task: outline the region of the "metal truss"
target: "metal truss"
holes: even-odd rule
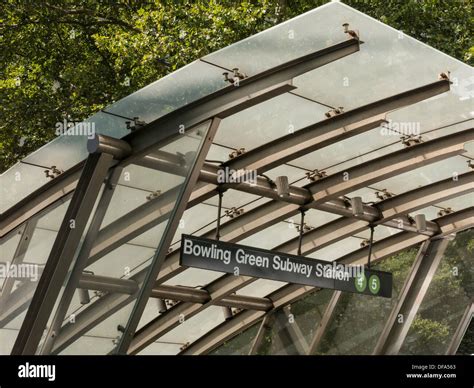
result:
[[[35,352],[73,258],[68,252],[75,252],[104,179],[108,174],[110,187],[105,186],[99,205],[88,230],[40,353],[58,353],[93,327],[129,303],[135,301],[135,307],[119,343],[118,352],[135,354],[179,325],[181,316],[189,319],[212,305],[233,307],[244,310],[191,344],[181,353],[192,354],[207,352],[240,331],[263,319],[268,325],[272,312],[315,290],[311,287],[288,284],[265,298],[244,297],[233,293],[256,280],[248,277],[225,275],[200,290],[161,284],[184,270],[179,264],[179,250],[166,255],[183,210],[215,195],[218,166],[202,163],[218,126],[219,120],[293,89],[292,78],[358,51],[359,40],[350,39],[286,63],[241,81],[239,87],[229,86],[160,118],[116,142],[105,137],[96,138],[95,152],[87,160],[40,189],[2,215],[0,236],[5,236],[24,221],[60,200],[64,195],[75,191],[13,350],[13,354],[31,354]],[[411,212],[441,201],[474,191],[474,173],[462,174],[457,181],[448,179],[390,198],[375,205],[363,204],[363,214],[354,215],[350,203],[340,197],[355,190],[410,170],[463,153],[465,143],[474,137],[474,129],[469,129],[383,156],[348,169],[350,180],[343,180],[342,171],[302,187],[292,186],[287,197],[281,198],[269,179],[258,178],[257,184],[225,184],[222,188],[242,191],[266,197],[273,200],[223,225],[221,231],[223,241],[237,241],[298,213],[300,208],[322,210],[343,216],[303,235],[303,251],[307,254],[365,229],[368,224],[380,224],[404,230],[398,234],[375,243],[373,247],[373,262],[432,237],[432,245],[442,245],[445,241],[437,238],[472,226],[473,207],[427,223],[427,229],[419,232],[408,216]],[[261,173],[306,154],[378,127],[384,123],[387,112],[421,101],[449,90],[449,80],[442,80],[374,102],[317,123],[256,148],[225,163],[221,167],[255,170]],[[175,137],[180,124],[191,128],[211,119],[213,124],[188,181],[175,206],[176,192],[172,190],[132,211],[100,230],[100,226],[122,167],[131,163],[184,176],[187,172],[177,155],[151,151],[156,145]],[[170,218],[168,226],[150,267],[126,280],[83,274],[83,269],[116,248],[154,226]],[[75,323],[62,325],[76,287],[108,293],[77,315]],[[134,333],[149,297],[174,300],[180,302]],[[36,290],[27,283],[15,291],[0,319],[11,319],[27,306],[24,296]],[[318,329],[310,344],[300,340],[300,353],[312,353],[325,332],[323,327]],[[366,259],[367,249],[363,248],[336,260],[345,263],[359,263]],[[294,254],[297,241],[292,239],[274,249]],[[297,328],[291,327],[288,336],[301,339]],[[71,219],[77,223],[72,231],[67,225]],[[324,317],[327,326],[331,313],[327,312]],[[251,352],[259,347],[256,339]],[[263,323],[257,338],[262,338]],[[332,312],[339,296],[332,302]]]
[[[403,343],[425,295],[446,249],[448,245],[449,241],[445,239],[437,239],[439,240],[427,241],[422,244],[414,263],[413,267],[400,293],[397,303],[392,310],[375,347],[374,354],[398,354]]]
[[[197,340],[182,352],[182,354],[200,354],[207,353],[232,337],[238,332],[253,325],[265,315],[263,312],[245,311],[238,314],[231,320],[225,322],[214,329]],[[410,232],[402,232],[395,235],[376,242],[373,246],[373,264],[383,259],[428,239],[428,237]],[[436,222],[440,225],[442,232],[438,238],[444,236],[464,230],[474,226],[474,208],[467,209],[438,218]],[[364,264],[367,259],[368,247],[365,247],[340,258],[335,261],[347,264]],[[243,328],[239,319],[234,325],[232,321],[241,315],[245,323]],[[266,296],[272,300],[275,308],[281,304],[270,295]],[[308,292],[318,290],[311,287],[306,287],[298,286]],[[214,336],[218,330],[218,339]],[[281,289],[276,291],[277,294]]]
[[[470,324],[474,315],[474,303],[467,306],[456,330],[451,341],[449,346],[446,352],[447,355],[455,355]]]

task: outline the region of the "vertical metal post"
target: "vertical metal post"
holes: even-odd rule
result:
[[[222,205],[223,195],[223,191],[219,186],[218,189],[218,196],[219,194],[218,201],[218,212],[217,217],[216,234],[215,238],[218,242],[220,238],[220,234],[221,216]]]
[[[301,255],[302,242],[303,236],[304,219],[305,213],[306,210],[302,209],[300,209],[301,216],[300,221],[300,226],[299,235],[298,246],[297,255]]]
[[[370,241],[369,245],[368,262],[367,266],[370,270],[371,264],[371,260],[373,244],[374,230],[374,225],[370,224]]]
[[[82,173],[75,190],[50,253],[45,267],[20,330],[12,351],[12,355],[35,354],[57,298],[65,281],[68,272],[75,257],[76,252],[104,180],[115,156],[118,159],[127,155],[131,152],[130,146],[121,140],[108,138],[97,134],[96,137],[88,142],[89,155],[84,166]]]
[[[279,315],[279,319],[282,326],[288,335],[291,342],[295,347],[296,351],[301,355],[307,354],[309,350],[309,346],[299,326],[292,316],[290,306],[285,306],[283,309],[284,315]]]
[[[22,230],[20,239],[12,259],[12,264],[20,264],[23,260],[26,253],[35,229],[39,217],[36,217],[27,221]],[[7,277],[4,282],[3,286],[1,290],[0,299],[0,311],[3,311],[3,308],[10,294],[16,279],[11,277]]]
[[[275,314],[274,309],[266,314],[260,326],[256,336],[249,351],[248,355],[256,355],[265,339],[266,332],[273,326],[275,319]]]
[[[123,169],[122,167],[116,167],[110,174],[107,180],[101,197],[98,204],[85,238],[64,291],[54,316],[53,320],[41,349],[40,354],[50,354],[67,312],[72,299],[79,283],[79,280],[87,264],[90,253],[95,241],[104,217],[108,209],[110,203],[117,183]]]
[[[435,240],[429,240],[422,244],[409,275],[402,289],[397,303],[392,310],[373,352],[375,355],[386,354],[394,355],[398,353],[405,339],[409,329],[415,317],[437,269],[449,242],[447,239],[439,239]]]
[[[170,244],[178,226],[181,217],[186,207],[194,187],[199,177],[200,171],[203,165],[209,149],[211,145],[220,122],[220,118],[214,117],[212,120],[198,151],[192,167],[190,170],[177,199],[175,207],[168,222],[160,242],[138,296],[124,333],[121,338],[115,352],[119,354],[126,354],[134,335],[155,283],[158,275],[167,253]]]
[[[446,355],[455,355],[469,326],[473,317],[474,313],[474,303],[470,303],[472,304],[468,305],[458,325],[447,350],[446,351]]]
[[[321,341],[322,338],[328,327],[338,302],[339,302],[342,292],[340,291],[334,291],[332,296],[323,314],[321,319],[316,328],[308,350],[308,355],[314,354]]]

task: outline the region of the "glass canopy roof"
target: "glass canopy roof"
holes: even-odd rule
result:
[[[341,27],[345,22],[358,32],[362,41],[359,51],[292,78],[294,89],[222,118],[204,162],[206,166],[232,165],[233,161],[245,160],[248,151],[265,152],[268,145],[304,131],[309,126],[328,120],[327,112],[340,107],[347,113],[364,106],[436,82],[440,73],[448,71],[451,83],[449,91],[383,111],[384,121],[364,130],[334,139],[302,155],[281,160],[261,176],[269,182],[270,190],[261,190],[230,186],[223,196],[221,220],[225,231],[221,239],[272,250],[298,237],[299,205],[276,200],[270,183],[285,175],[295,190],[317,189],[321,179],[336,177],[367,164],[372,168],[360,178],[362,183],[331,199],[333,205],[311,204],[306,212],[307,240],[319,232],[328,239],[323,246],[302,255],[320,260],[335,261],[362,250],[370,234],[367,221],[353,219],[346,205],[333,212],[337,204],[356,196],[375,211],[380,202],[401,197],[408,204],[419,190],[440,182],[465,175],[468,181],[467,188],[449,194],[439,188],[439,199],[432,199],[427,203],[414,203],[407,215],[424,214],[434,229],[440,210],[449,208],[461,215],[473,206],[474,179],[470,163],[474,164],[474,73],[471,67],[428,46],[341,3],[335,1],[202,58],[126,97],[88,119],[99,133],[119,139],[131,133],[125,123],[136,117],[147,125],[227,87],[222,71],[236,68],[250,78],[288,62],[348,40]],[[218,217],[218,198],[215,186],[206,181],[208,192],[185,209],[169,243],[170,249],[141,318],[129,351],[141,354],[178,354],[233,322],[224,318],[219,300],[223,297],[269,298],[276,307],[278,293],[288,287],[287,283],[255,278],[234,286],[220,272],[180,267],[177,258],[182,233],[214,237]],[[162,208],[156,206],[159,196],[180,188],[185,179],[181,175],[148,165],[136,157],[119,165],[122,170],[103,218],[85,270],[114,281],[132,280],[140,284],[166,232],[169,212],[161,222],[150,221],[137,232],[140,213],[143,218]],[[104,354],[113,351],[132,312],[133,303],[121,303],[114,293],[96,292],[86,304],[81,299],[81,287],[76,288],[52,352],[63,354]],[[1,176],[1,211],[5,212],[20,201],[51,182],[43,171],[55,166],[64,173],[87,158],[87,137],[63,135],[33,153]],[[25,223],[2,234],[1,262],[18,260],[45,265],[69,203],[66,195],[61,205],[53,205],[30,217],[33,233],[24,255],[17,254]],[[0,353],[9,353],[24,319],[27,303],[15,314],[0,319]],[[418,150],[424,147],[418,165],[378,176],[378,160],[390,160],[396,152]],[[199,128],[194,127],[186,136],[155,149],[176,157],[196,148]],[[382,218],[373,235],[376,243],[415,233],[413,229],[401,230]],[[208,297],[198,309],[186,298],[180,300],[158,296],[176,286]],[[448,144],[455,150],[438,157],[436,145],[450,137],[470,133],[473,144],[461,140],[461,150],[457,149],[455,139]],[[335,232],[329,226],[344,219],[352,229]],[[422,235],[401,248],[407,248],[427,239],[429,235]],[[231,305],[235,319],[242,313],[235,305]],[[254,323],[263,318],[265,312],[256,311]],[[165,312],[157,303],[162,300],[168,304]],[[72,313],[76,318],[76,327],[68,322]],[[237,325],[229,334],[242,329]],[[350,132],[345,124],[341,132]],[[352,305],[358,301],[347,297]]]

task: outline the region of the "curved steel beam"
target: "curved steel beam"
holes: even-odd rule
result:
[[[360,50],[360,41],[352,38],[279,65],[255,75],[241,80],[238,85],[230,85],[182,107],[125,136],[124,140],[132,146],[134,154],[126,163],[133,162],[133,163],[152,149],[162,138],[163,133],[175,133],[183,124],[188,128],[213,117],[223,119],[251,105],[245,105],[248,100],[257,100],[262,92],[286,84],[294,78],[298,76],[356,52]]]
[[[388,178],[447,158],[465,153],[464,144],[470,141],[474,138],[474,128],[462,131],[403,149],[353,167],[341,173],[331,175],[306,186],[312,193],[314,204],[323,203],[371,184]]]
[[[337,197],[380,180],[465,152],[464,144],[474,136],[474,129],[469,129],[389,154],[356,166],[342,173],[337,173],[307,185],[303,188],[291,186],[290,195],[281,199],[269,182],[262,178],[255,185],[248,183],[242,183],[231,185],[233,189],[239,190],[275,199],[279,203],[274,205],[277,212],[284,208],[291,209],[288,213],[289,218],[298,206],[289,206],[282,201],[325,211],[330,211],[338,207],[347,214],[351,215],[351,211],[346,204]],[[165,220],[172,206],[173,193],[167,193],[153,201],[144,204],[129,214],[123,216],[99,232],[96,243],[91,252],[90,264],[122,244],[137,236],[141,233]],[[201,179],[217,184],[217,175],[218,167],[207,164],[201,172]],[[389,202],[391,212],[385,209],[380,209],[393,217],[386,221],[388,222],[397,215],[404,213],[401,200],[397,199]],[[379,218],[380,210],[365,206],[364,215],[358,218],[373,222]],[[468,175],[460,181],[452,181],[468,190],[472,181],[472,176]],[[463,190],[452,186],[448,180],[442,190],[452,190],[455,195]],[[424,194],[429,194],[435,197],[429,184],[425,189]],[[402,229],[411,227],[409,222],[402,222]],[[399,228],[400,223],[394,222],[387,226]],[[309,201],[308,192],[313,195],[313,201]],[[348,174],[350,179],[346,180],[344,174]],[[338,199],[342,206],[338,206]]]
[[[356,39],[349,39],[317,51],[303,56],[242,80],[237,87],[231,85],[184,106],[162,117],[122,138],[133,147],[134,155],[125,160],[127,164],[142,156],[158,142],[171,135],[175,135],[178,128],[185,123],[187,129],[213,117],[223,118],[236,113],[250,106],[294,89],[289,83],[293,78],[356,52],[360,50],[360,42]],[[80,162],[54,180],[43,186],[2,214],[0,218],[0,237],[2,237],[21,223],[61,197],[61,196],[74,190],[85,162]]]
[[[413,104],[450,90],[450,82],[445,80],[436,82],[391,96],[337,115],[324,121],[319,122],[272,141],[243,154],[224,164],[235,169],[246,168],[252,170],[257,170],[262,173],[282,164],[331,144],[374,128],[374,119],[381,124],[386,114],[391,111],[409,105]]]

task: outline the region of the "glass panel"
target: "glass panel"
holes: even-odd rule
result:
[[[75,125],[49,143],[45,145],[24,159],[25,162],[47,166],[55,166],[59,169],[65,171],[88,157],[87,146],[88,138],[93,138],[95,133],[99,133],[113,137],[120,138],[131,131],[125,127],[127,119],[117,117],[101,112],[97,112],[89,118]],[[70,121],[56,124],[56,128],[60,128],[61,123],[63,128],[74,122]]]
[[[20,162],[5,172],[0,177],[0,213],[2,213],[11,207],[34,191],[51,180],[45,175],[45,167],[32,165],[23,163]]]
[[[180,344],[168,343],[157,341],[149,345],[137,354],[140,355],[174,355],[178,354],[181,350],[184,344]]]
[[[121,334],[124,329],[123,322],[126,322],[133,308],[133,304],[130,303],[119,310],[106,319],[96,325],[60,352],[61,355],[68,354],[73,354],[82,355],[86,354],[91,355],[104,355],[110,353],[115,347],[120,339]],[[95,348],[92,344],[94,339],[98,338],[99,340]],[[74,318],[79,319],[80,315],[79,314]],[[94,303],[99,303],[100,299]],[[104,314],[106,311],[104,308]]]
[[[317,169],[325,172],[329,175],[342,171],[363,163],[403,149],[405,147],[400,140],[404,133],[399,129],[388,132],[380,127],[328,146],[299,158],[290,163],[310,170]],[[419,122],[412,123],[404,121],[403,124],[413,125],[413,131],[415,135],[421,132],[423,141],[427,141],[458,132],[472,127],[474,121],[470,120],[461,124],[453,125],[440,129],[434,129],[430,126],[428,131],[424,132],[421,128],[416,126]],[[448,158],[448,166],[453,169],[451,175],[459,167],[458,158]],[[392,128],[397,128],[396,125],[401,125],[401,122],[394,122],[386,125]],[[467,170],[467,161],[465,161],[466,166],[462,166],[461,171]],[[452,164],[451,160],[457,160],[456,165]],[[406,173],[407,176],[414,173],[410,172]],[[427,168],[431,169],[430,164]]]
[[[381,189],[386,189],[395,194],[399,194],[442,180],[446,179],[453,176],[453,172],[457,172],[459,175],[472,170],[468,166],[464,157],[460,156],[456,156],[421,167],[379,182],[373,185]]]
[[[199,204],[186,210],[181,218],[179,226],[173,239],[173,244],[179,242],[182,234],[193,234],[198,230],[200,235],[204,233],[203,227],[208,226],[207,230],[215,228],[216,224],[217,212],[217,208],[206,204]]]
[[[207,161],[218,161],[220,165],[222,163],[223,163],[228,160],[229,160],[229,155],[233,150],[232,148],[226,147],[213,143],[210,148],[207,155],[206,160]]]
[[[315,258],[315,259],[327,261],[333,261],[347,254],[360,248],[362,241],[360,238],[352,237],[347,238],[343,239],[309,254],[307,257]]]
[[[128,277],[134,274],[138,268],[152,257],[156,249],[152,247],[146,247],[130,244],[124,244],[87,267],[87,271],[91,271],[94,275],[109,276],[117,278]]]
[[[23,224],[0,241],[0,262],[5,263],[3,262],[12,261],[14,258],[16,250],[21,238],[23,231],[25,225]]]
[[[277,246],[285,242],[289,239],[293,237],[297,236],[297,232],[293,225],[285,222],[279,222],[264,229],[240,241],[239,240],[239,244],[256,247],[263,249],[272,249]]]
[[[275,139],[289,134],[309,125],[325,119],[324,113],[327,112],[328,108],[303,98],[287,93],[256,105],[222,120],[215,138],[215,142],[222,145],[238,149],[243,148],[248,151]]]
[[[17,247],[4,250],[4,246],[11,245],[10,240],[17,240],[16,235],[1,246],[2,256],[0,265],[4,268],[0,276],[0,284],[2,284],[2,294],[0,298],[0,354],[9,354],[11,350],[39,281],[42,272],[48,258],[64,215],[69,204],[69,200],[61,204],[55,204],[46,209],[39,218],[31,236],[25,241],[27,248],[23,256],[11,257]],[[8,276],[3,278],[3,272]],[[35,219],[28,222],[36,222]]]
[[[186,320],[175,328],[160,338],[160,341],[178,343],[184,343],[183,349],[201,337],[220,324],[224,322],[224,316],[222,307],[218,306],[209,306],[209,307],[192,317]]]
[[[87,271],[92,271],[94,275],[99,275],[111,277],[115,279],[132,279],[137,281],[140,288],[143,283],[143,277],[137,277],[138,272],[145,275],[149,270],[171,215],[170,211],[176,206],[176,202],[186,180],[185,176],[137,166],[127,166],[122,173],[122,184],[117,185],[113,194],[111,202],[107,209],[104,221],[98,235],[106,229],[114,231],[115,235],[125,236],[120,245],[104,256],[95,255],[96,261],[87,265]],[[175,154],[179,153],[186,155],[188,168],[192,166],[209,126],[209,121],[190,130],[184,135],[180,136],[152,151],[152,153],[158,150]],[[85,336],[91,336],[109,337],[113,339],[108,343],[110,352],[119,342],[119,338],[129,319],[135,303],[131,303],[89,331]],[[154,210],[160,209],[160,216],[156,220],[157,225],[151,227],[140,235],[132,239],[130,234],[136,226],[131,221],[131,214],[138,209],[146,214]],[[144,190],[152,188],[158,191],[151,195]],[[104,305],[104,314],[113,306]],[[89,348],[85,348],[82,354],[88,354]],[[156,181],[156,187],[151,184]],[[127,234],[130,239],[126,241]],[[78,313],[76,320],[80,317]],[[99,300],[93,303],[100,303]]]
[[[465,156],[470,158],[473,159],[474,159],[474,141],[472,141],[465,144],[464,148],[466,151]],[[470,123],[471,125],[472,127],[472,123]]]
[[[313,209],[309,209],[305,214],[304,220],[307,225],[312,228],[317,228],[336,219],[340,218],[340,215],[330,213],[318,210]],[[300,215],[296,215],[286,221],[291,222],[294,226],[300,224]],[[295,227],[296,234],[298,235],[298,231]]]
[[[250,351],[254,340],[258,332],[261,322],[255,324],[224,343],[214,350],[209,353],[211,355],[247,355]]]
[[[394,116],[406,120],[411,117],[415,118],[413,111],[418,112],[415,121],[420,121],[421,115],[437,123],[455,122],[466,118],[466,114],[472,110],[472,102],[469,98],[473,81],[471,67],[365,15],[340,3],[333,3],[323,8],[317,8],[312,16],[306,18],[308,23],[315,22],[314,40],[318,41],[325,36],[335,39],[342,34],[341,24],[345,22],[360,33],[360,37],[364,42],[359,53],[351,55],[298,77],[294,81],[299,93],[317,101],[336,107],[343,106],[346,111],[386,97],[436,81],[439,73],[450,70],[450,78],[454,81],[450,92],[421,103],[417,109],[413,107],[407,111],[403,109],[397,110]],[[324,24],[324,29],[318,27]],[[311,27],[307,26],[309,32]],[[434,103],[436,108],[432,109]]]
[[[54,167],[63,172],[87,158],[88,154],[86,145],[88,138],[92,137],[95,133],[99,133],[114,137],[119,138],[130,132],[126,127],[126,119],[116,117],[102,112],[98,112],[89,118],[75,125],[59,136],[34,152],[6,172],[1,177],[2,197],[1,211],[5,210],[37,189],[50,180],[45,174],[45,170]],[[56,129],[67,128],[67,125],[76,123],[73,121],[66,121],[56,124]]]
[[[385,154],[403,148],[399,141],[399,137],[381,135],[381,128],[376,128],[349,138],[343,141],[340,141],[316,151],[307,154],[292,161],[291,164],[310,170],[318,169],[326,172],[328,175],[356,165],[364,161],[376,158]]]
[[[263,355],[302,354],[306,354],[315,332],[321,320],[327,305],[333,293],[332,290],[324,289],[313,293],[283,309],[277,310],[268,327],[264,331],[262,341],[256,350],[256,354]]]
[[[456,353],[456,355],[473,355],[474,353],[474,319],[473,321],[472,317],[469,325],[464,335],[462,340]]]
[[[165,282],[166,285],[184,286],[196,288],[202,288],[217,279],[224,275],[223,273],[214,271],[205,270],[197,268],[189,268]]]
[[[411,326],[400,350],[400,354],[420,355],[425,354],[445,354],[454,333],[467,306],[472,304],[474,294],[474,228],[466,231],[458,233],[455,239],[450,242],[437,269],[426,294],[420,305],[416,316]]]
[[[335,9],[327,5],[316,9],[273,27],[204,57],[205,60],[211,62],[228,69],[239,68],[239,71],[249,75],[253,75],[306,54],[313,52],[347,39],[342,32],[340,16],[332,15]],[[332,29],[330,24],[335,25]]]
[[[222,74],[223,70],[215,66],[210,65],[201,61],[196,61],[158,80],[104,109],[108,112],[110,112],[131,118],[138,117],[142,121],[149,123],[160,117],[211,93],[229,85],[224,79]]]
[[[223,196],[222,203],[223,208],[229,209],[234,208],[239,208],[259,198],[258,196],[244,192],[230,189],[225,192]],[[214,196],[205,201],[205,203],[210,204],[217,206],[218,204],[218,196],[214,194]]]
[[[265,297],[286,285],[287,283],[284,282],[265,279],[258,279],[246,286],[236,291],[236,294],[255,297]]]
[[[86,139],[94,133],[99,133],[117,138],[121,138],[130,132],[126,122],[132,122],[135,117],[144,122],[148,123],[178,108],[228,85],[224,80],[221,69],[200,61],[196,61],[126,97],[76,125],[74,118],[62,123],[56,123],[56,129],[66,128],[70,124],[75,125],[68,130],[66,135],[62,134],[27,157],[22,161],[46,167],[56,166],[59,170],[65,171],[83,160],[87,157]],[[49,180],[45,175],[43,167],[25,168],[23,163],[18,163],[1,176],[2,198],[0,212],[2,212],[40,187]],[[16,180],[18,172],[26,177],[20,181]]]
[[[389,227],[387,227],[383,225],[377,225],[374,229],[374,242],[378,241],[391,236],[393,235],[401,232],[401,230]],[[357,237],[361,239],[370,239],[370,229],[368,228],[363,231],[358,233],[355,237]]]
[[[278,176],[287,176],[290,184],[300,187],[305,184],[306,184],[310,181],[306,179],[302,179],[307,171],[308,170],[297,167],[291,166],[293,165],[284,164],[265,172],[265,175],[274,181],[275,181]]]
[[[474,205],[474,195],[472,192],[467,194],[453,198],[450,199],[442,202],[437,203],[436,206],[442,208],[447,208],[449,207],[455,211],[457,211],[470,207]]]
[[[412,248],[385,259],[372,268],[393,273],[393,291],[392,298],[373,297],[367,295],[348,293],[342,293],[320,342],[316,348],[314,354],[339,354],[343,355],[358,354],[371,354],[373,350],[387,318],[395,305],[400,291],[417,255],[417,248]]]

